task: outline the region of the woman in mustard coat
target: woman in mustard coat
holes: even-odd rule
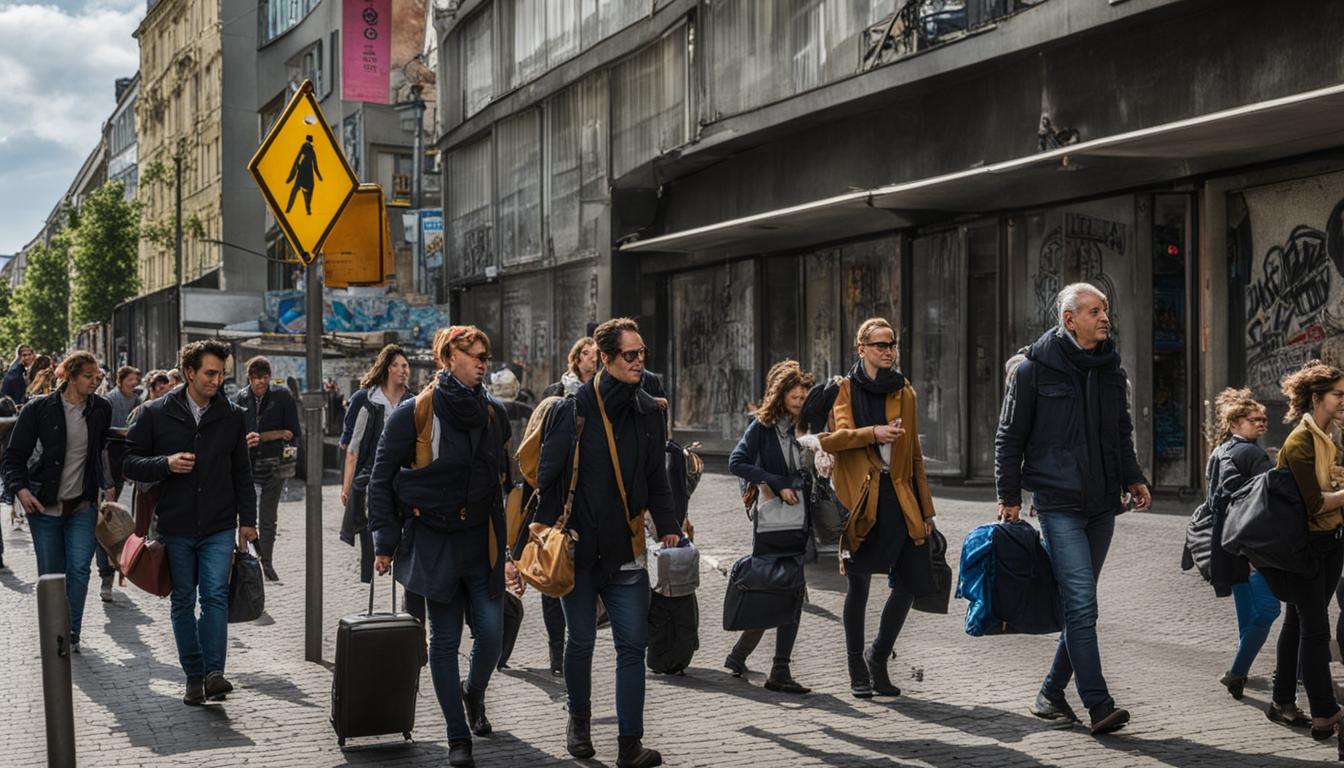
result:
[[[832,481],[839,500],[850,512],[842,540],[841,569],[849,581],[843,614],[852,695],[859,698],[901,694],[888,677],[886,664],[915,597],[934,591],[927,537],[933,532],[934,508],[925,475],[917,427],[915,392],[903,375],[894,369],[896,350],[895,331],[887,320],[873,317],[862,323],[855,338],[859,359],[842,383],[831,412],[832,431],[819,437],[822,448],[836,457]],[[892,586],[883,609],[878,632],[871,645],[865,650],[864,620],[872,574],[888,575]]]

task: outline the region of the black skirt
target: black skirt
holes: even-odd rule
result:
[[[846,573],[861,574],[890,574],[893,587],[917,596],[935,591],[928,540],[922,545],[915,545],[909,534],[906,521],[889,477],[884,474],[880,476],[877,516],[876,523],[860,547],[845,563]]]

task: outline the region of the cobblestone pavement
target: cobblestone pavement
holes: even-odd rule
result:
[[[748,549],[749,532],[731,477],[707,476],[691,505],[703,554],[701,647],[685,676],[649,678],[645,742],[661,750],[668,765],[723,766],[1281,766],[1305,768],[1334,760],[1334,747],[1265,720],[1273,643],[1256,663],[1245,700],[1235,703],[1217,683],[1235,649],[1235,623],[1231,600],[1217,600],[1197,576],[1177,570],[1184,519],[1177,515],[1131,514],[1121,518],[1101,588],[1100,637],[1112,694],[1135,718],[1120,734],[1095,740],[1082,729],[1056,730],[1026,712],[1053,652],[1053,637],[970,638],[961,630],[965,604],[955,600],[949,617],[912,613],[891,668],[905,695],[859,702],[848,695],[840,620],[844,584],[831,561],[819,563],[809,571],[810,597],[796,648],[794,675],[815,692],[800,698],[766,692],[761,672],[736,680],[719,667],[733,638],[719,629],[724,581],[722,570]],[[180,704],[182,684],[164,600],[120,588],[110,606],[98,601],[95,581],[86,610],[83,653],[73,659],[76,730],[82,766],[231,766],[446,765],[444,727],[427,673],[422,675],[415,744],[393,739],[357,739],[342,753],[329,723],[330,667],[303,662],[303,503],[291,494],[281,509],[278,568],[284,580],[270,588],[263,620],[230,628],[228,672],[238,688],[227,702],[194,709]],[[523,630],[509,670],[494,676],[487,699],[495,735],[475,740],[478,764],[503,766],[582,765],[564,753],[564,685],[548,673],[538,597],[528,593]],[[27,534],[4,523],[8,572],[0,572],[0,766],[42,765],[45,757],[40,667],[36,651],[35,562]],[[368,592],[358,583],[356,552],[338,541],[337,488],[328,486],[324,527],[326,659],[331,659],[338,616],[362,610]],[[594,680],[596,765],[614,765],[613,653],[605,630],[599,633]],[[961,537],[992,514],[989,502],[951,499],[947,491],[936,501],[954,564]],[[768,635],[751,664],[764,672],[773,640]],[[875,587],[867,625],[872,636],[883,592]]]

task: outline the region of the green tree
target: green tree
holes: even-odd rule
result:
[[[36,245],[29,253],[23,282],[15,293],[13,299],[19,334],[24,341],[40,351],[58,353],[64,350],[69,338],[69,266],[70,234],[68,230],[59,233],[53,238],[50,246]]]
[[[13,294],[8,280],[0,279],[0,351],[8,349],[10,352],[0,352],[0,357],[8,356],[22,341],[14,307]]]
[[[110,320],[114,307],[135,295],[139,288],[138,267],[138,242],[140,235],[140,207],[137,202],[125,200],[123,183],[115,181],[107,183],[89,195],[81,209],[77,227],[71,230],[70,243],[71,273],[69,327],[70,336],[85,323]]]

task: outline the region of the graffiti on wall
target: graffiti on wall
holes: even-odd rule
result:
[[[752,399],[754,332],[754,272],[751,262],[738,262],[678,276],[673,280],[674,345],[676,406],[674,414],[676,428],[710,431],[710,439],[735,440],[747,424],[746,406]]]
[[[1037,333],[1057,325],[1055,298],[1067,282],[1082,281],[1093,284],[1111,299],[1111,319],[1113,328],[1120,327],[1115,315],[1116,282],[1107,270],[1108,263],[1118,263],[1128,258],[1128,226],[1124,223],[1086,214],[1065,212],[1062,225],[1052,226],[1042,240],[1037,255],[1035,271],[1029,276],[1036,313]]]
[[[1257,389],[1276,388],[1282,377],[1313,357],[1328,334],[1334,335],[1344,329],[1328,310],[1333,270],[1325,232],[1305,224],[1299,224],[1293,228],[1286,242],[1272,247],[1266,251],[1253,271],[1254,277],[1245,288],[1246,350],[1249,382]]]
[[[384,295],[364,296],[351,296],[342,291],[324,291],[324,331],[339,333],[358,333],[384,331],[398,331],[403,344],[428,348],[437,329],[449,325],[447,306],[412,306],[404,298]],[[265,296],[263,328],[269,332],[284,333],[303,333],[306,328],[304,291],[300,290],[268,291]]]

